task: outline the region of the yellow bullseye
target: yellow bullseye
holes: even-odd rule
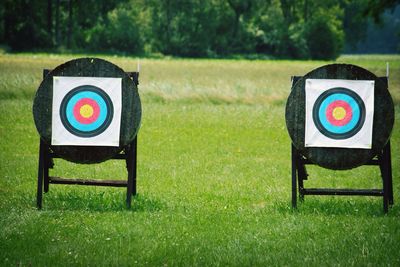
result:
[[[343,120],[341,119],[345,118],[346,114],[346,110],[342,107],[335,107],[332,112],[332,116],[337,120]]]
[[[81,106],[80,111],[79,111],[81,116],[85,118],[88,118],[92,116],[94,111],[92,106],[87,104],[85,104]]]

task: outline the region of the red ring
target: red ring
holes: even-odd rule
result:
[[[329,104],[326,110],[326,115],[328,122],[335,126],[343,126],[345,125],[351,120],[352,116],[352,110],[349,104],[346,102],[342,100],[336,100]],[[345,117],[344,118],[339,120],[333,117],[333,110],[338,107],[341,107],[345,109],[346,113]]]
[[[82,98],[75,105],[73,110],[75,119],[80,123],[84,124],[88,124],[92,123],[97,120],[98,116],[99,116],[100,110],[99,106],[95,100],[88,98]],[[93,109],[93,113],[90,117],[86,118],[81,115],[80,113],[80,109],[84,104],[90,105]]]

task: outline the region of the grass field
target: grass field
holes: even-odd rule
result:
[[[110,266],[253,266],[286,265],[315,266],[338,265],[375,266],[400,266],[400,130],[400,56],[342,56],[337,62],[352,63],[367,68],[379,76],[385,76],[387,60],[391,65],[390,89],[396,104],[396,121],[392,137],[393,171],[395,204],[387,216],[383,214],[381,197],[329,197],[307,196],[296,212],[290,206],[290,141],[284,121],[285,102],[290,90],[290,76],[304,74],[317,67],[331,62],[302,61],[191,60],[187,59],[141,59],[140,89],[143,108],[142,126],[139,133],[138,160],[138,196],[134,198],[131,211],[125,208],[125,189],[111,188],[50,185],[50,192],[44,195],[43,211],[38,211],[35,206],[38,151],[39,138],[34,125],[32,113],[32,101],[36,90],[40,83],[43,68],[53,68],[77,55],[3,54],[0,58],[0,266],[32,265],[37,266],[105,265]],[[347,171],[331,171],[316,167],[310,167],[310,178],[305,185],[311,187],[330,187],[381,188],[381,181],[377,167],[362,167]],[[57,159],[51,174],[71,177],[126,178],[125,165],[121,162],[113,161],[92,165],[78,165]],[[136,59],[119,57],[103,57],[129,71],[136,70]]]

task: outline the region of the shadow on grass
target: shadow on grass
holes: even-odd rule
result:
[[[357,198],[347,199],[339,197],[322,197],[318,198],[314,197],[305,197],[307,198],[303,201],[298,200],[297,205],[297,209],[293,209],[290,202],[276,202],[274,206],[277,212],[284,214],[313,215],[338,216],[351,216],[374,217],[385,216],[383,209],[383,202],[381,198]],[[391,217],[400,215],[400,209],[395,205],[390,208],[387,215]]]
[[[43,210],[58,210],[81,211],[106,212],[113,211],[142,212],[155,212],[160,211],[166,208],[166,204],[158,199],[151,198],[145,195],[139,194],[132,197],[131,207],[129,210],[126,205],[126,194],[121,192],[93,192],[89,191],[85,192],[77,192],[70,191],[66,192],[51,192],[44,194],[43,203]]]

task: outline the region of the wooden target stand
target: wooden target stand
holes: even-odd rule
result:
[[[310,160],[303,156],[295,146],[291,143],[291,161],[292,183],[292,207],[297,209],[297,189],[301,201],[304,201],[304,195],[338,195],[348,196],[352,195],[361,196],[377,196],[383,198],[383,208],[385,213],[387,213],[390,205],[394,204],[393,196],[392,173],[390,139],[378,155],[363,165],[366,166],[379,166],[383,185],[382,189],[354,189],[318,188],[305,188],[304,181],[308,179],[308,174],[306,169],[306,165],[317,165]],[[302,78],[301,76],[292,76],[292,89],[293,91],[293,86],[298,80]],[[388,81],[387,77],[379,77],[380,80],[387,85]]]
[[[137,135],[127,147],[118,154],[113,156],[111,159],[120,160],[125,160],[128,174],[127,180],[110,180],[88,179],[81,179],[77,178],[75,179],[51,176],[49,174],[49,170],[54,168],[54,163],[53,159],[58,158],[62,158],[52,151],[52,147],[44,142],[41,137],[40,141],[39,152],[37,194],[37,208],[41,210],[42,206],[43,190],[46,194],[49,190],[49,185],[52,184],[77,185],[95,186],[118,187],[127,187],[126,204],[129,209],[131,206],[132,194],[134,197],[137,193],[136,179],[137,177]],[[125,72],[136,85],[139,85],[139,72]],[[43,80],[50,71],[51,70],[45,69],[43,71]]]

